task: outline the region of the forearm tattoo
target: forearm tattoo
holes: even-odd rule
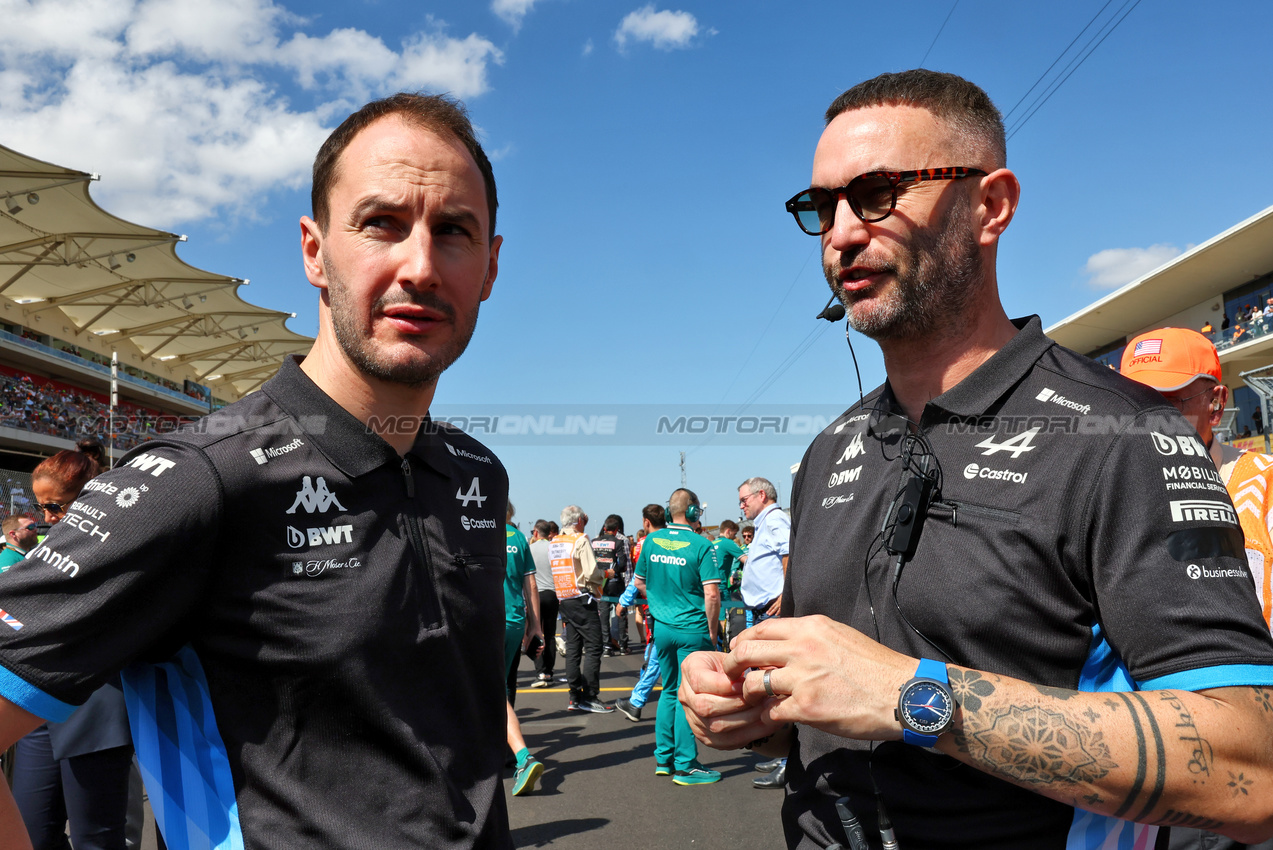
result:
[[[1076,806],[1118,805],[1112,814],[1124,819],[1213,830],[1224,827],[1223,821],[1171,809],[1158,812],[1168,781],[1168,741],[1185,743],[1185,762],[1173,768],[1186,770],[1196,783],[1223,779],[1234,796],[1251,795],[1252,780],[1245,774],[1228,772],[1227,779],[1217,774],[1213,746],[1199,731],[1186,701],[1171,691],[1111,693],[1098,705],[1089,705],[1078,711],[1064,704],[1077,695],[1075,691],[1034,685],[1038,693],[1063,704],[1009,703],[998,689],[998,677],[953,667],[949,669],[951,689],[962,710],[960,727],[953,733],[956,746],[983,769],[1021,785],[1055,793],[1059,786],[1079,786],[1095,783],[1121,767],[1133,773],[1124,799],[1110,801],[1089,787],[1073,799]],[[1107,744],[1102,727],[1104,717],[1126,717],[1135,745],[1135,763],[1118,764]],[[1273,714],[1273,688],[1255,688],[1255,701],[1266,711]]]

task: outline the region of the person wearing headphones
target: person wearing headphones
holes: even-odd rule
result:
[[[1180,328],[1163,328],[1140,335],[1129,342],[1123,353],[1121,374],[1157,390],[1195,427],[1216,468],[1192,467],[1187,478],[1166,484],[1188,491],[1226,489],[1234,503],[1245,542],[1245,550],[1266,624],[1273,610],[1273,593],[1270,588],[1273,542],[1270,538],[1270,488],[1273,483],[1273,456],[1237,449],[1216,439],[1214,429],[1220,424],[1230,391],[1223,383],[1217,348],[1199,332]],[[1254,845],[1240,844],[1228,838],[1197,829],[1172,828],[1169,845],[1172,850],[1232,850],[1239,848],[1273,849],[1273,840]]]
[[[686,786],[719,782],[721,773],[703,767],[698,760],[697,745],[678,698],[681,663],[691,652],[711,649],[716,643],[720,605],[719,568],[711,543],[693,531],[691,524],[703,516],[699,498],[688,489],[678,489],[670,496],[667,513],[673,521],[665,527],[657,529],[646,536],[635,572],[635,585],[648,599],[651,615],[658,624],[654,639],[663,682],[656,720],[655,776],[671,775],[675,784]]]

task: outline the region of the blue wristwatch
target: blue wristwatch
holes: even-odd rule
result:
[[[955,703],[950,689],[946,664],[930,659],[921,659],[914,677],[901,686],[898,706],[894,717],[903,725],[903,739],[906,743],[931,748],[937,743],[939,736],[952,725]]]

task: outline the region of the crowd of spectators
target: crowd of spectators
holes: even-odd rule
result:
[[[111,431],[114,424],[114,448],[121,451],[130,449],[160,433],[174,430],[183,419],[127,403],[117,404],[113,424],[106,398],[79,388],[12,370],[1,370],[0,375],[0,425],[73,441],[88,437],[96,438],[104,444],[110,442]]]

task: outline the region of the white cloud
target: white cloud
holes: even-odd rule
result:
[[[594,45],[593,40],[590,38],[586,40],[586,41],[582,48],[581,55],[586,56],[590,55],[594,49]]]
[[[689,47],[692,40],[699,32],[698,22],[692,14],[682,11],[656,11],[652,3],[628,14],[623,20],[614,35],[614,40],[621,50],[625,48],[629,39],[636,42],[648,42],[657,49],[666,50]]]
[[[1181,249],[1169,244],[1156,244],[1146,248],[1123,248],[1102,250],[1090,256],[1083,270],[1091,277],[1089,283],[1096,288],[1113,289],[1131,282],[1183,253]]]
[[[519,29],[525,17],[531,10],[537,0],[492,0],[491,9],[496,15],[512,26],[514,30]]]
[[[304,185],[314,153],[336,120],[368,99],[400,89],[442,91],[467,99],[488,89],[487,70],[504,59],[493,43],[475,34],[456,39],[439,30],[405,34],[397,50],[362,29],[337,29],[322,33],[305,32],[306,22],[270,0],[217,0],[216,4],[171,0],[0,0],[0,142],[37,158],[104,175],[93,196],[113,214],[160,228],[226,214],[251,217],[271,189]],[[311,102],[296,106],[277,90],[288,81],[300,86]]]

